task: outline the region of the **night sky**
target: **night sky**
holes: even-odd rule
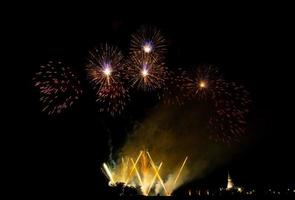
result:
[[[13,125],[24,130],[14,134],[20,139],[15,144],[20,147],[17,154],[21,158],[18,165],[22,174],[26,174],[22,182],[30,187],[38,195],[53,196],[60,194],[64,197],[86,196],[96,197],[103,193],[108,184],[100,169],[101,163],[107,160],[109,155],[109,140],[111,136],[114,152],[123,144],[134,123],[143,119],[148,111],[157,103],[153,98],[141,93],[136,95],[134,103],[128,106],[123,115],[113,118],[98,112],[93,92],[86,79],[84,67],[87,62],[88,51],[94,47],[106,42],[118,46],[126,56],[129,47],[130,35],[142,25],[153,25],[161,29],[168,42],[168,53],[166,62],[171,70],[180,67],[186,69],[201,64],[213,64],[219,67],[227,79],[236,81],[244,85],[251,93],[253,102],[248,119],[248,140],[240,142],[243,150],[236,153],[229,162],[211,172],[203,181],[207,183],[225,183],[227,169],[230,169],[236,182],[243,184],[275,185],[295,183],[294,147],[292,119],[289,115],[292,105],[288,95],[292,91],[287,88],[290,79],[286,80],[287,69],[292,66],[287,65],[288,53],[284,52],[286,24],[284,15],[279,17],[272,11],[263,6],[238,6],[234,9],[222,9],[218,7],[180,6],[174,5],[173,8],[164,6],[153,6],[145,12],[143,7],[136,9],[120,9],[119,4],[115,10],[114,5],[102,5],[66,7],[55,5],[43,5],[24,13],[19,17],[15,34],[19,31],[20,44],[17,51],[23,52],[22,65],[17,67],[21,80],[21,87],[25,87],[18,96],[24,97],[18,103],[21,112],[15,117],[18,124]],[[40,111],[38,90],[33,88],[32,77],[41,64],[46,64],[50,60],[62,60],[78,72],[82,82],[84,94],[73,107],[60,115],[51,117]]]

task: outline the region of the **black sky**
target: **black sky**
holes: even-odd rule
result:
[[[97,112],[93,96],[85,78],[84,66],[89,49],[106,42],[116,45],[127,55],[130,34],[142,25],[149,24],[159,27],[169,43],[167,61],[170,68],[190,68],[198,64],[214,64],[219,66],[228,79],[237,81],[246,86],[251,93],[253,100],[252,111],[249,116],[249,128],[250,142],[246,143],[244,151],[237,153],[229,163],[214,172],[210,180],[219,179],[228,167],[233,171],[233,175],[242,183],[277,184],[294,183],[295,179],[293,159],[294,155],[292,120],[289,116],[292,106],[291,101],[288,97],[289,89],[283,86],[289,84],[287,73],[290,66],[286,65],[289,53],[285,53],[284,49],[288,42],[285,33],[288,29],[287,16],[279,14],[280,9],[269,8],[265,5],[238,5],[234,8],[188,6],[148,5],[143,5],[133,9],[112,5],[64,6],[48,4],[20,12],[15,24],[13,37],[19,41],[17,51],[23,54],[22,65],[17,67],[22,86],[26,89],[19,91],[19,96],[25,97],[18,104],[22,108],[20,113],[15,116],[17,122],[16,127],[22,127],[27,131],[14,133],[20,139],[15,144],[21,148],[16,150],[21,158],[20,167],[26,175],[26,180],[41,194],[70,196],[81,195],[98,196],[106,185],[106,181],[100,172],[99,165],[108,158],[109,149],[108,145],[109,133],[113,139],[113,145],[119,147],[123,143],[127,133],[135,121],[143,119],[147,110],[152,107],[152,103],[140,102],[130,106],[123,116],[113,119]],[[32,77],[40,65],[55,59],[63,60],[79,72],[87,92],[72,109],[57,117],[49,117],[40,111],[37,92],[32,86]],[[138,99],[142,101],[140,94]]]

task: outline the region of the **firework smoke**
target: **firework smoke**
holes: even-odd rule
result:
[[[135,163],[139,152],[145,149],[152,155],[155,164],[158,168],[162,164],[159,172],[168,191],[177,189],[180,185],[193,179],[199,178],[205,175],[211,170],[227,160],[230,156],[231,152],[229,148],[221,143],[215,143],[208,139],[208,130],[206,127],[208,117],[203,114],[207,110],[202,105],[194,102],[185,104],[183,107],[162,105],[154,110],[133,133],[129,135],[126,143],[118,154],[117,166],[112,170],[117,172],[116,167],[121,167],[121,158],[126,156],[133,158]],[[155,194],[159,193],[166,196],[166,193],[158,180],[154,185],[151,194]],[[189,157],[175,185],[174,182],[185,156]],[[140,171],[145,171],[141,169]]]
[[[103,163],[103,172],[109,180],[109,186],[116,186],[122,182],[125,186],[132,186],[130,187],[140,186],[140,190],[142,194],[146,195],[156,194],[160,192],[159,183],[165,195],[169,196],[177,185],[179,178],[182,173],[188,158],[187,156],[179,168],[178,172],[174,172],[168,177],[162,177],[160,170],[162,166],[163,162],[155,163],[150,153],[146,150],[141,150],[139,154],[136,159],[131,157],[122,157],[121,162],[111,168],[105,163]],[[170,181],[166,181],[166,184],[164,183],[163,178]]]

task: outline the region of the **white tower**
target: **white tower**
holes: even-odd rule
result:
[[[228,175],[227,186],[226,190],[230,190],[233,189],[234,185],[230,176],[229,172],[228,170]]]

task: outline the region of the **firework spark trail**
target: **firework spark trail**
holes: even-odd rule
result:
[[[171,195],[172,191],[174,188],[176,184],[183,169],[183,168],[185,165],[188,158],[188,157],[187,155],[184,161],[181,166],[181,168],[180,168],[176,177],[173,183],[173,185],[171,189],[170,193]]]
[[[143,183],[140,175],[136,167],[136,165],[131,157],[132,165],[133,163],[133,168],[135,171],[141,186],[143,186]]]
[[[78,100],[82,93],[81,86],[76,74],[71,70],[71,68],[65,65],[61,62],[57,62],[49,61],[46,65],[42,65],[39,72],[36,73],[33,79],[34,86],[39,89],[40,93],[40,101],[42,105],[42,112],[46,112],[50,115],[54,114],[58,114],[72,106],[74,102]]]
[[[168,193],[166,188],[160,175],[159,174],[157,169],[149,153],[150,152],[146,152],[151,162],[151,164],[153,168],[154,169],[157,176],[162,186],[165,191],[166,195],[169,196],[169,193]]]
[[[159,172],[162,166],[162,161],[157,167],[148,151],[140,151],[139,155],[138,155],[136,161],[132,158],[127,159],[127,163],[123,157],[119,160],[118,164],[111,171],[105,163],[103,163],[103,171],[104,175],[108,178],[110,187],[115,187],[119,183],[123,183],[125,187],[134,186],[140,186],[140,189],[143,195],[149,195],[154,188],[155,192],[159,189],[163,190],[164,195],[169,195],[173,192],[174,186],[169,190],[171,193],[169,194],[166,186]],[[187,156],[178,174],[177,180],[179,177],[187,159]],[[126,164],[130,161],[131,165]],[[156,181],[161,185],[155,184]],[[157,187],[160,186],[160,188]],[[126,178],[127,175],[127,180]]]
[[[150,184],[150,185],[146,194],[148,195],[150,192],[151,188],[152,188],[157,177],[157,174],[155,174]],[[162,164],[162,163],[163,162],[161,162],[157,169],[158,173],[161,168]]]
[[[126,183],[127,185],[128,183],[130,178],[133,172],[134,168],[134,165],[135,167],[138,162],[143,152],[144,151],[140,151],[140,152],[135,162],[135,163],[132,168],[127,178]]]
[[[115,182],[113,178],[112,174],[108,167],[106,163],[103,163],[103,168],[105,173],[106,171],[107,176],[109,179],[111,184],[114,184]]]
[[[121,182],[125,183],[126,181],[126,177],[127,179],[126,175],[128,168],[129,160],[128,158],[126,162],[123,156],[121,159],[121,163],[120,176],[119,174],[120,179],[118,180],[117,181],[117,182]]]

